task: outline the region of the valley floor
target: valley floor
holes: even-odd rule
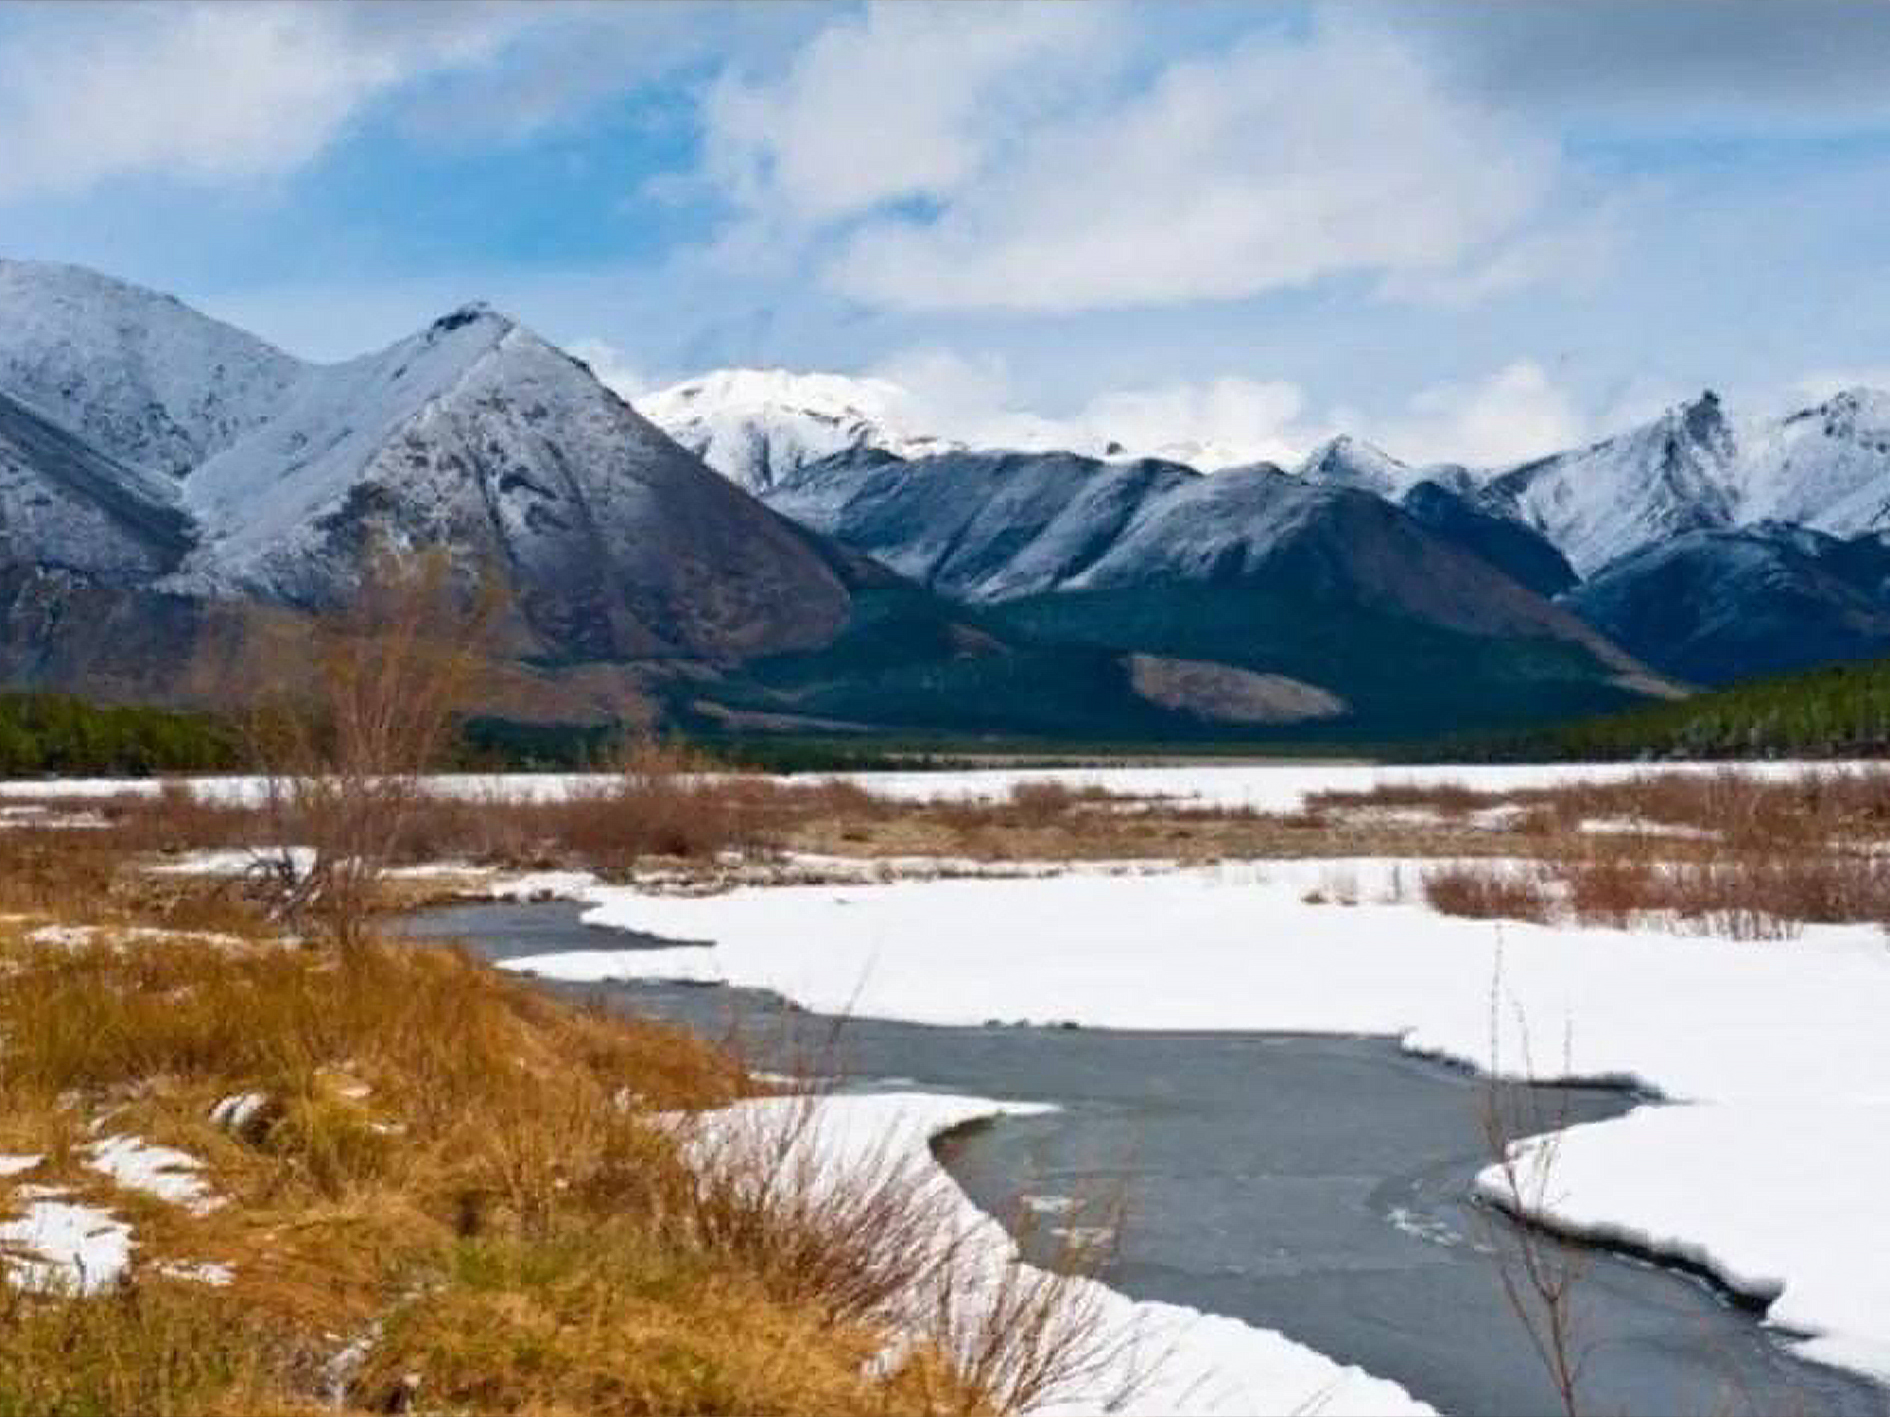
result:
[[[1632,1081],[1648,1099],[1627,1116],[1517,1143],[1520,1192],[1493,1166],[1480,1184],[1549,1226],[1703,1267],[1756,1304],[1805,1356],[1890,1380],[1890,1279],[1870,1257],[1890,1251],[1881,1187],[1890,1127],[1890,966],[1885,778],[1847,767],[1772,764],[1648,777],[1632,767],[1435,769],[1287,766],[891,775],[835,784],[762,784],[650,766],[635,780],[526,779],[535,806],[493,779],[443,782],[460,804],[389,880],[392,901],[510,893],[583,899],[593,924],[701,944],[661,949],[611,947],[513,961],[515,971],[561,980],[678,978],[763,988],[818,1012],[958,1025],[1024,1021],[1097,1027],[1392,1035],[1409,1049],[1508,1076]],[[226,1231],[236,1205],[197,1215],[183,1192],[136,1201],[128,1176],[183,1175],[247,1206],[292,1181],[334,1226],[337,1198],[383,1176],[325,1133],[261,1164],[207,1117],[218,1100],[264,1090],[258,1068],[209,1068],[180,1033],[151,1054],[43,1041],[33,1123],[0,1133],[18,1218],[0,1236],[29,1281],[59,1234],[144,1276],[163,1265],[247,1268]],[[260,839],[243,781],[223,780],[190,809],[133,785],[6,784],[17,840],[87,839],[171,855],[136,893],[148,912],[154,881],[176,897],[241,873]],[[1154,1410],[1295,1410],[1340,1391],[1344,1410],[1408,1410],[1407,1395],[1246,1325],[1200,1318],[1161,1333],[1180,1386],[1145,1386]],[[48,986],[183,995],[213,986],[123,930],[149,920],[122,909],[111,936],[45,932],[88,922],[26,902],[9,951],[8,995]],[[973,1100],[909,1099],[884,1115],[814,1126],[822,1170],[847,1170],[818,1140],[826,1125],[921,1156],[925,1136],[990,1110]],[[371,1044],[372,1033],[301,1056],[290,1093],[305,1106],[337,1104],[327,1076]],[[415,1232],[407,1284],[464,1283],[462,1243],[435,1229]],[[630,812],[672,823],[662,840],[595,827]],[[394,1384],[407,1357],[431,1373],[432,1334],[372,1370]],[[58,1099],[76,1088],[116,1111],[66,1117]],[[1135,1305],[1109,1311],[1118,1335],[1161,1318]],[[707,1064],[723,1103],[756,1086]],[[1078,1408],[1103,1406],[1095,1383],[1059,1394]],[[350,1121],[416,1127],[444,1125],[404,1114]],[[384,1295],[394,1276],[360,1274],[348,1283]],[[318,1165],[337,1169],[336,1194],[309,1179]],[[188,1166],[137,1149],[182,1146]],[[258,960],[308,958],[259,944]],[[933,1372],[906,1362],[904,1382]]]

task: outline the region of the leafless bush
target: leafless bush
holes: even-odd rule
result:
[[[899,1339],[877,1362],[894,1369],[923,1349],[949,1359],[956,1399],[965,1411],[1020,1411],[1043,1404],[1118,1368],[1128,1335],[1111,1332],[1103,1322],[1102,1291],[1078,1271],[1089,1257],[1077,1253],[1052,1269],[1017,1263],[999,1228],[983,1217],[969,1217],[950,1182],[883,1143],[841,1159],[823,1137],[818,1098],[797,1096],[676,1123],[688,1193],[671,1200],[703,1247],[734,1256],[778,1285],[783,1296],[823,1304],[840,1318],[887,1325]]]
[[[1425,871],[1421,881],[1426,902],[1439,913],[1476,919],[1507,919],[1543,923],[1552,918],[1556,901],[1542,882],[1513,868],[1455,864]]]
[[[1654,909],[1656,901],[1666,897],[1658,864],[1639,854],[1629,855],[1596,847],[1592,853],[1579,858],[1552,858],[1546,869],[1564,890],[1569,913],[1582,925],[1624,928],[1634,923],[1635,915]]]
[[[282,849],[263,860],[259,879],[283,917],[318,920],[345,952],[357,949],[374,903],[376,883],[427,800],[422,774],[439,763],[482,663],[479,647],[489,607],[456,596],[444,561],[431,555],[405,564],[383,555],[375,560],[352,606],[314,623],[297,661],[270,666],[263,697],[251,716],[249,735],[265,785],[264,813],[278,845],[300,844],[311,852],[305,863]]]

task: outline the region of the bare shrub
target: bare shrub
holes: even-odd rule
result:
[[[915,1165],[882,1143],[838,1163],[821,1130],[818,1098],[796,1096],[679,1123],[678,1138],[689,1164],[679,1173],[687,1192],[670,1202],[708,1249],[735,1256],[792,1299],[820,1303],[839,1318],[878,1322],[900,1336],[880,1362],[896,1368],[909,1353],[928,1348],[949,1360],[956,1404],[962,1411],[1020,1411],[1041,1405],[1117,1366],[1126,1335],[1110,1333],[1101,1320],[1100,1293],[1080,1272],[1094,1257],[1072,1250],[1052,1269],[1015,1263],[1003,1232],[983,1217],[967,1216],[953,1186],[928,1166]]]
[[[439,763],[483,661],[478,649],[490,604],[470,604],[455,592],[444,559],[430,555],[405,564],[385,555],[375,558],[352,606],[314,623],[297,662],[271,665],[264,682],[269,686],[251,717],[249,735],[265,784],[264,814],[279,845],[301,844],[311,852],[306,864],[281,850],[267,860],[260,876],[283,918],[318,920],[345,952],[358,946],[374,902],[376,884],[427,799],[422,774]]]
[[[1637,914],[1658,908],[1656,903],[1668,895],[1661,888],[1661,875],[1658,865],[1642,856],[1599,852],[1579,859],[1563,858],[1552,862],[1549,869],[1563,890],[1569,911],[1580,925],[1624,928],[1633,923]]]
[[[556,838],[587,864],[622,870],[644,856],[701,858],[754,844],[761,833],[767,801],[777,785],[758,777],[711,778],[717,766],[697,753],[644,742],[627,749],[610,780],[578,790],[560,804],[547,804],[543,815]]]
[[[1303,798],[1302,811],[1314,815],[1330,810],[1386,809],[1427,810],[1446,817],[1462,816],[1491,802],[1491,795],[1457,782],[1394,781],[1375,784],[1369,789],[1332,789],[1309,792]]]
[[[1556,900],[1542,882],[1512,869],[1456,864],[1425,871],[1421,879],[1425,901],[1441,914],[1480,919],[1507,919],[1544,923],[1552,917]]]
[[[1008,794],[1006,815],[1010,823],[1027,828],[1039,828],[1053,824],[1064,818],[1084,799],[1075,789],[1057,779],[1014,782]]]

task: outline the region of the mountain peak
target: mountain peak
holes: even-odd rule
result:
[[[904,457],[953,450],[963,445],[913,429],[912,397],[896,383],[875,377],[740,367],[714,370],[637,398],[635,409],[730,480],[754,492],[773,487],[809,464],[838,453],[859,449],[879,449]]]
[[[1309,482],[1363,489],[1385,497],[1398,497],[1423,475],[1419,470],[1395,458],[1368,442],[1348,434],[1340,434],[1330,438],[1307,454],[1296,470],[1298,476]]]
[[[1681,405],[1675,410],[1678,420],[1688,435],[1697,442],[1717,444],[1730,439],[1730,426],[1717,393],[1709,387],[1696,398]]]
[[[475,324],[486,324],[505,329],[516,328],[516,321],[496,311],[486,301],[478,300],[467,303],[437,318],[429,328],[428,334],[437,336]]]

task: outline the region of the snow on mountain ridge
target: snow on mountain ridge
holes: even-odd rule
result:
[[[1778,419],[1742,426],[1742,522],[1761,520],[1797,521],[1842,537],[1890,526],[1890,393],[1861,387],[1844,390],[1818,404]]]
[[[850,449],[871,448],[911,457],[955,450],[963,445],[909,429],[911,396],[899,385],[883,379],[769,369],[722,369],[635,398],[632,406],[715,469],[749,491],[763,491],[806,464]]]
[[[851,595],[832,557],[681,448],[596,379],[586,365],[504,316],[478,305],[462,308],[376,354],[310,372],[278,418],[200,467],[184,484],[185,502],[198,516],[203,538],[169,588],[204,594],[247,597],[311,608],[340,603],[358,585],[372,547],[442,549],[463,579],[508,592],[507,633],[522,651],[598,660],[667,655],[734,656],[824,643],[846,619]]]
[[[1490,474],[1477,497],[1483,506],[1535,527],[1559,547],[1584,577],[1627,555],[1690,532],[1786,521],[1844,537],[1890,526],[1890,394],[1856,387],[1784,416],[1732,420],[1712,390],[1668,409],[1650,422],[1595,443]]]
[[[907,459],[960,451],[1070,454],[1115,463],[1152,459],[1210,471],[1253,463],[1255,452],[1218,439],[1161,437],[1134,408],[1106,407],[1071,418],[1045,417],[1013,410],[958,411],[958,425],[943,432],[924,431],[946,421],[923,394],[886,378],[770,369],[731,368],[713,371],[633,399],[636,408],[719,471],[750,491],[765,492],[810,462],[857,449],[882,450]],[[1143,437],[1129,431],[1140,424]]]
[[[424,423],[428,407],[465,379],[476,362],[488,355],[515,326],[481,306],[469,306],[441,318],[427,329],[376,354],[312,369],[292,388],[287,407],[256,433],[208,460],[186,479],[184,500],[202,527],[204,543],[192,560],[192,569],[233,575],[264,547],[275,556],[314,533],[314,520],[344,497],[366,464],[403,425]]]
[[[175,478],[272,417],[307,366],[256,337],[197,312],[173,298],[77,266],[0,259],[0,390],[124,464]]]
[[[1736,519],[1739,499],[1735,436],[1715,394],[1709,390],[1690,402],[1674,406],[1649,423],[1579,449],[1549,455],[1496,474],[1485,483],[1482,502],[1536,528],[1561,550],[1582,576],[1653,541],[1691,531],[1731,525]]]
[[[1432,473],[1430,468],[1407,463],[1390,455],[1367,441],[1341,433],[1329,439],[1308,453],[1294,470],[1295,475],[1309,482],[1352,487],[1395,500]]]

